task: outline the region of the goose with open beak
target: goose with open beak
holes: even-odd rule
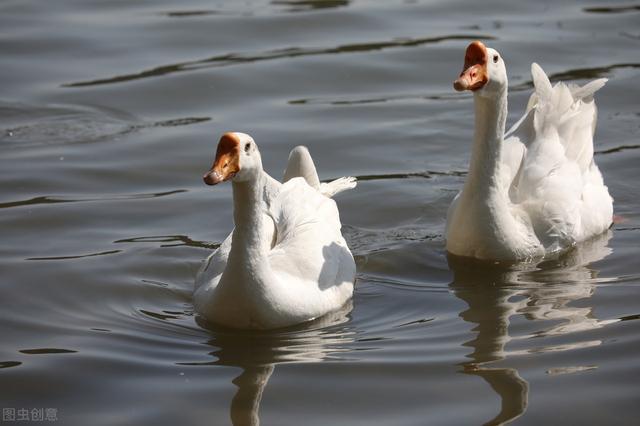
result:
[[[594,80],[582,86],[560,83],[553,86],[540,66],[533,62],[531,69],[535,90],[529,101],[525,115],[506,133],[508,79],[504,59],[500,53],[476,40],[466,49],[462,72],[453,84],[455,91],[472,91],[475,111],[475,127],[469,171],[463,187],[451,204],[447,215],[446,248],[453,255],[491,260],[522,260],[538,258],[560,252],[607,230],[612,223],[613,201],[593,157],[593,138],[596,121],[596,108],[593,94],[605,84],[606,79]]]

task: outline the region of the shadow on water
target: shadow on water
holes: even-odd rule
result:
[[[506,347],[511,341],[551,336],[557,336],[598,328],[618,320],[598,320],[594,315],[592,306],[579,307],[569,306],[573,302],[581,299],[584,306],[595,291],[599,271],[590,265],[612,253],[607,244],[612,234],[608,233],[586,242],[555,259],[547,260],[537,263],[508,265],[492,264],[449,256],[448,262],[455,275],[450,287],[454,294],[468,305],[468,309],[459,314],[463,320],[474,325],[475,338],[463,344],[473,350],[466,356],[471,359],[461,364],[463,373],[480,377],[485,380],[501,399],[501,411],[493,418],[484,424],[491,425],[508,423],[523,415],[527,408],[530,390],[528,382],[520,376],[516,368],[493,367],[492,364],[510,357],[534,353],[555,352],[600,345],[601,341],[590,341],[515,351],[508,351]],[[530,321],[551,320],[554,325],[541,331],[525,335],[510,335],[511,317],[520,316]]]
[[[259,412],[261,400],[277,364],[298,362],[315,362],[333,359],[342,359],[339,354],[352,351],[345,346],[354,341],[356,332],[347,325],[353,305],[350,301],[340,310],[313,321],[297,326],[271,331],[234,330],[213,325],[198,317],[197,321],[201,326],[210,330],[214,336],[206,343],[215,349],[208,354],[215,360],[199,362],[182,362],[176,364],[186,366],[222,366],[239,367],[243,371],[231,382],[238,388],[229,407],[231,421],[234,426],[256,426],[260,424]]]

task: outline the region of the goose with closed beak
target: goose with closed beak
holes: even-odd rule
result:
[[[219,141],[213,166],[204,176],[205,184],[214,185],[231,180],[233,192],[233,213],[235,228],[215,252],[208,257],[197,275],[194,296],[194,307],[197,314],[212,322],[233,328],[254,329],[273,329],[306,322],[341,308],[352,296],[356,271],[354,259],[341,233],[341,224],[336,202],[329,197],[356,186],[355,178],[341,178],[328,183],[320,183],[311,157],[306,147],[298,146],[290,153],[284,183],[277,182],[263,170],[260,152],[256,143],[249,135],[237,132],[224,134]]]

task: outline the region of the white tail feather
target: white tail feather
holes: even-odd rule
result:
[[[314,163],[308,149],[301,145],[294,148],[290,153],[286,170],[283,179],[283,183],[297,177],[302,177],[313,188],[317,190],[324,195],[330,198],[339,193],[353,188],[357,185],[355,177],[343,177],[327,183],[320,183]]]
[[[546,74],[543,70],[538,64],[534,62],[531,66],[531,73],[532,75],[536,93],[538,98],[541,102],[550,101],[552,97],[553,89],[549,79]]]
[[[536,63],[532,63],[531,69],[535,90],[528,103],[527,110],[535,107],[536,111],[534,121],[534,125],[537,133],[544,134],[549,131],[558,130],[562,139],[566,139],[563,134],[567,124],[586,113],[584,102],[589,103],[594,93],[605,85],[608,79],[604,78],[594,80],[582,86],[567,84],[561,82],[553,86],[542,68]],[[593,112],[588,114],[590,123],[586,124],[593,129],[595,125],[595,105],[592,105]],[[585,126],[582,122],[578,127]]]
[[[303,177],[311,187],[317,190],[320,190],[320,183],[314,163],[308,150],[305,146],[300,145],[291,150],[289,157],[287,166],[283,178],[283,182],[286,182],[291,179],[297,177]]]
[[[357,183],[357,179],[354,177],[342,177],[327,183],[320,183],[320,192],[324,195],[330,198],[337,194],[346,190],[352,189],[356,187]]]
[[[575,101],[588,98],[592,96],[595,92],[604,86],[608,80],[607,78],[599,78],[601,79],[594,80],[588,83],[583,86],[571,89],[572,95]]]
[[[594,93],[605,85],[607,79],[603,78],[594,80],[582,86],[570,83],[559,82],[553,86],[539,64],[533,63],[531,69],[535,90],[529,102],[528,109],[534,109],[534,118],[533,122],[536,136],[533,140],[546,144],[553,140],[558,140],[563,148],[565,158],[576,163],[582,171],[587,171],[593,159],[593,135],[595,128],[597,111],[593,97]],[[553,149],[553,145],[549,145],[545,150]]]

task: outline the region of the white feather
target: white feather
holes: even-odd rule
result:
[[[310,186],[318,190],[324,195],[330,198],[339,193],[356,187],[357,183],[355,177],[342,177],[327,183],[320,183],[314,163],[307,148],[303,146],[298,146],[290,152],[287,166],[283,178],[284,183],[295,177],[303,177]]]
[[[530,98],[525,114],[505,135],[496,150],[499,154],[496,176],[468,176],[468,180],[478,180],[475,184],[467,183],[450,208],[447,227],[447,249],[457,255],[504,260],[521,259],[568,248],[579,242],[603,232],[611,225],[613,210],[612,201],[593,156],[593,137],[597,115],[593,94],[605,84],[606,79],[598,79],[581,86],[569,86],[561,82],[553,86],[540,66],[533,62],[531,69],[535,90]],[[490,187],[497,177],[500,186],[489,191],[489,198],[478,199],[469,188]],[[506,89],[489,108],[506,109]],[[492,115],[477,106],[476,114]],[[480,140],[475,143],[494,144]],[[496,134],[501,124],[496,122]]]
[[[258,182],[262,182],[263,188],[253,188],[258,196],[234,200],[237,209],[250,211],[244,233],[234,230],[214,253],[210,255],[197,275],[194,302],[196,312],[211,321],[236,328],[276,328],[296,324],[322,316],[343,306],[351,298],[355,276],[355,262],[341,233],[341,222],[335,201],[320,192],[321,188],[311,186],[308,180],[314,181],[315,167],[306,149],[296,148],[290,157],[287,180],[282,184],[272,179],[260,168]],[[245,197],[241,191],[236,192],[234,186],[234,197]],[[295,172],[303,175],[295,178]]]

